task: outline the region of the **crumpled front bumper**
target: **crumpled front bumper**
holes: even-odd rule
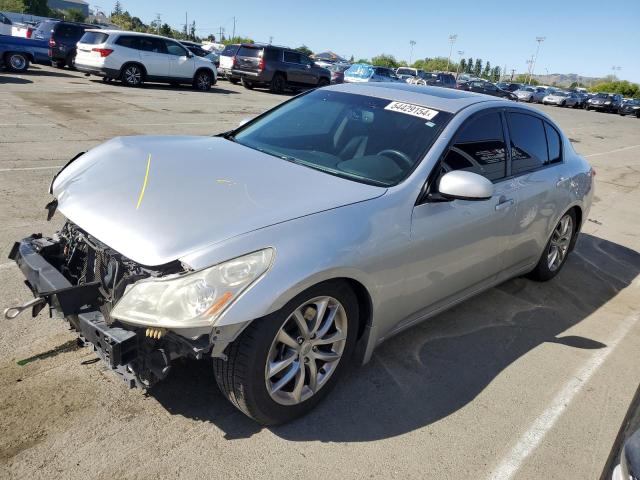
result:
[[[138,332],[108,325],[98,307],[100,294],[97,282],[74,286],[42,254],[58,247],[55,243],[36,234],[15,243],[9,255],[10,259],[14,260],[26,278],[25,282],[36,298],[43,300],[33,306],[32,316],[36,316],[43,307],[48,304],[51,315],[65,317],[74,329],[78,331],[80,340],[83,344],[92,346],[97,353],[110,367],[126,377],[126,366],[138,357]],[[135,381],[133,375],[129,375],[128,381]]]

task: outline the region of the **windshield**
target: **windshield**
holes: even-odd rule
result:
[[[599,93],[595,95],[595,98],[609,98],[609,94],[605,93]]]
[[[345,71],[345,76],[356,78],[368,78],[372,76],[374,70],[372,66],[368,65],[358,64],[353,65]]]
[[[237,132],[231,139],[243,145],[286,160],[357,181],[382,186],[395,185],[407,176],[419,162],[452,115],[420,106],[360,95],[322,90],[316,90],[286,103]]]

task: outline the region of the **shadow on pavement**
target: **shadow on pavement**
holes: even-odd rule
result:
[[[33,83],[33,81],[29,79],[20,77],[16,77],[10,76],[0,75],[0,84],[26,84]]]
[[[640,254],[623,246],[583,233],[576,248],[559,276],[547,283],[538,283],[522,278],[513,279],[389,340],[377,349],[371,362],[364,367],[350,369],[327,399],[308,415],[289,424],[271,429],[276,435],[289,440],[316,440],[332,442],[370,441],[403,434],[445,418],[469,403],[509,365],[543,343],[561,344],[561,348],[598,349],[607,346],[591,339],[562,334],[612,299],[640,273]],[[209,362],[189,362],[176,368],[170,377],[150,392],[169,412],[202,421],[212,422],[224,431],[229,439],[250,436],[261,428],[230,405],[218,392]]]
[[[145,82],[142,87],[138,88],[146,89],[176,91],[190,91],[195,92],[195,90],[188,84],[175,85]],[[217,84],[212,86],[210,90],[206,92],[202,91],[198,91],[198,93],[205,94],[239,94],[239,92],[219,87],[220,83]],[[101,83],[107,85],[112,85],[119,86],[123,88],[131,88],[123,84],[118,80],[113,80],[106,82],[101,79],[91,78],[90,82],[97,83]]]

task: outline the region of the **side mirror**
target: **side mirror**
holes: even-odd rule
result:
[[[456,170],[447,173],[440,178],[438,190],[443,197],[451,199],[474,200],[486,200],[492,198],[494,191],[494,186],[492,182],[480,175],[472,172],[460,170]]]
[[[237,128],[239,128],[241,127],[252,120],[254,118],[252,117],[244,117],[239,123]]]

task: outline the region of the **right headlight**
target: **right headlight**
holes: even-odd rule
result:
[[[255,282],[269,269],[274,257],[274,249],[266,248],[193,273],[142,280],[130,286],[111,312],[111,316],[129,324],[170,328],[179,328],[209,326],[250,286]]]

